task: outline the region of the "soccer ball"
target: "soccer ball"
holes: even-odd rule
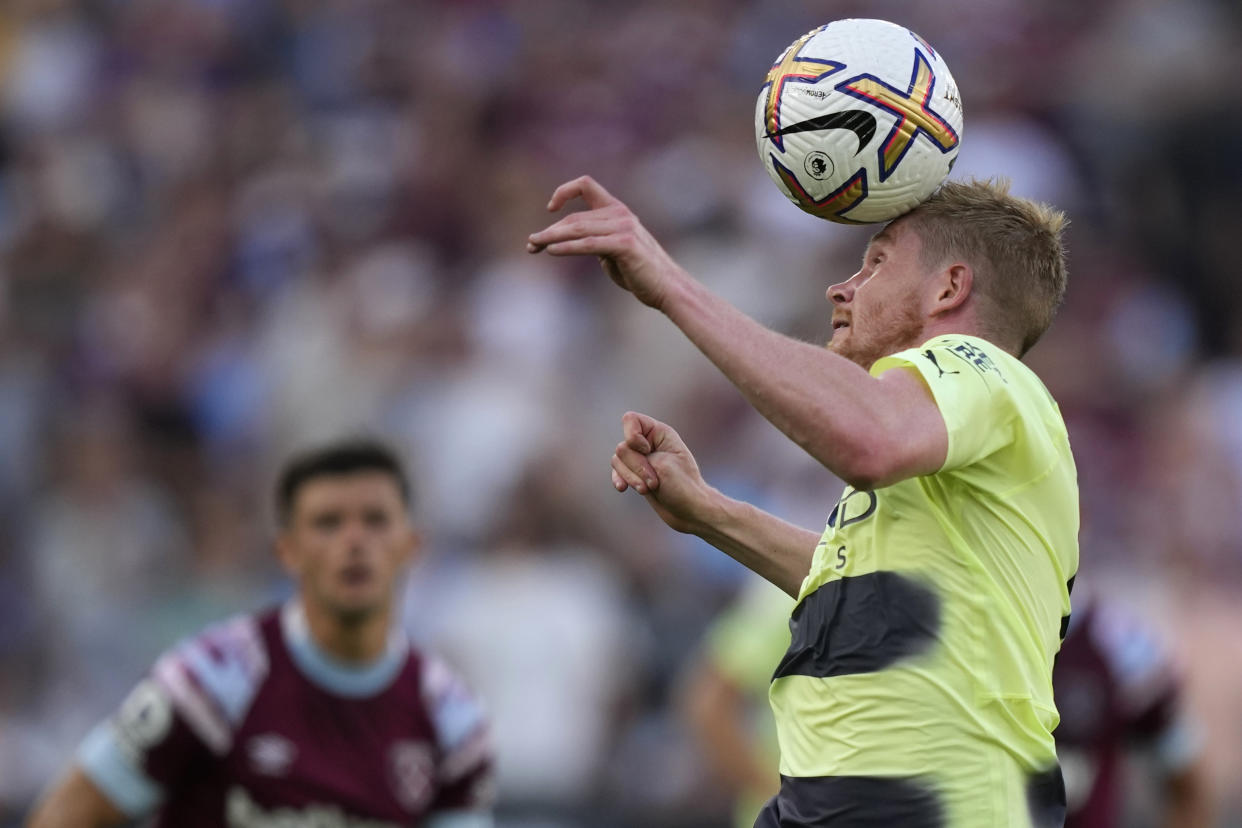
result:
[[[948,175],[959,151],[963,125],[963,112],[958,89],[943,58],[921,37],[900,25],[877,19],[843,19],[824,25],[800,37],[783,52],[768,73],[757,100],[755,120],[759,154],[771,178],[789,199],[807,213],[836,222],[851,223],[885,222],[907,212],[932,194]]]

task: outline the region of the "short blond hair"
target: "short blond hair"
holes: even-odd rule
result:
[[[922,263],[930,267],[943,266],[950,258],[959,258],[971,266],[974,273],[973,289],[981,299],[979,320],[987,337],[1022,356],[1038,341],[1050,325],[1065,295],[1067,272],[1062,234],[1068,222],[1063,212],[1049,205],[1010,195],[1008,180],[947,181],[930,198],[898,220],[913,228],[920,238]]]

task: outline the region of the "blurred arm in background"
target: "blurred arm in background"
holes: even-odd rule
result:
[[[27,823],[27,828],[107,828],[124,824],[128,819],[75,764],[35,807]]]
[[[1137,747],[1149,751],[1153,772],[1159,776],[1160,788],[1159,794],[1163,803],[1163,821],[1158,824],[1165,828],[1201,828],[1212,824],[1213,814],[1203,756],[1200,724],[1187,707],[1181,687],[1177,685],[1167,697],[1149,710],[1145,718],[1158,722],[1158,729],[1146,731],[1143,719],[1138,720]]]
[[[1164,777],[1164,791],[1166,799],[1166,814],[1164,824],[1167,828],[1194,828],[1211,825],[1212,809],[1208,793],[1206,776],[1202,762],[1196,760],[1191,764],[1175,770],[1170,770]]]
[[[686,676],[681,701],[681,714],[699,746],[704,760],[733,796],[735,824],[749,828],[765,802],[779,791],[779,752],[772,713],[767,703],[767,690],[774,668],[790,644],[789,617],[795,602],[773,585],[754,577],[732,605],[711,624],[700,652]]]

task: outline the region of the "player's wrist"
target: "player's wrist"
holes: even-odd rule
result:
[[[656,308],[680,326],[679,317],[683,317],[695,304],[698,293],[704,288],[693,276],[678,265],[672,264],[665,278],[661,298]]]
[[[691,520],[697,528],[694,534],[706,539],[710,536],[729,536],[729,526],[735,522],[734,510],[738,503],[710,485],[704,484],[702,496]]]

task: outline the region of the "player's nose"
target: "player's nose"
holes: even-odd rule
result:
[[[342,538],[342,544],[350,557],[359,557],[365,555],[367,547],[367,533],[365,527],[355,521],[347,526]]]
[[[853,276],[845,281],[829,286],[826,292],[826,297],[832,304],[837,305],[847,304],[852,300],[853,292]]]
[[[360,539],[352,539],[345,547],[345,562],[361,563],[366,561],[371,557],[368,553],[368,545]]]

